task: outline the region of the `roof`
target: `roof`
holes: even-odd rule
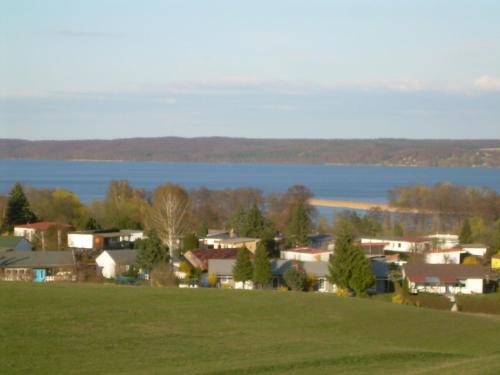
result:
[[[275,259],[271,260],[272,272],[273,276],[282,276],[286,270],[297,264],[301,266],[307,274],[313,274],[318,277],[324,277],[328,275],[329,271],[329,263],[321,261],[305,261],[301,262],[292,260]],[[232,275],[235,262],[235,259],[209,259],[208,264],[209,272],[219,275]],[[382,261],[372,261],[371,264],[372,270],[376,278],[386,278],[388,274],[388,267],[386,263]]]
[[[330,253],[334,252],[332,250],[315,248],[304,247],[301,247],[297,248],[293,248],[282,250],[288,252],[292,252],[304,254],[317,254],[326,253]]]
[[[184,256],[194,267],[198,267],[204,269],[204,270],[208,269],[208,261],[211,259],[236,259],[239,249],[194,249],[185,253]]]
[[[406,264],[402,267],[406,277],[410,280],[416,282],[447,283],[453,283],[461,279],[466,279],[470,278],[475,279],[481,279],[485,277],[486,271],[484,267],[479,265],[449,264]]]
[[[465,248],[487,248],[488,246],[483,244],[479,244],[478,243],[474,244],[461,244],[460,247]]]
[[[106,250],[102,253],[106,252],[113,260],[116,264],[125,265],[131,265],[135,263],[137,255],[137,250]]]
[[[69,251],[36,251],[32,252],[20,251],[9,251],[0,253],[0,268],[46,268],[55,267],[74,266],[73,252]]]
[[[231,238],[226,238],[221,240],[220,242],[223,243],[240,243],[249,242],[260,241],[260,239],[259,238],[241,237],[233,237]]]
[[[462,253],[466,251],[463,248],[459,247],[452,247],[454,248],[444,249],[434,249],[427,251],[430,253],[446,253],[457,252]]]
[[[421,236],[404,236],[402,237],[362,237],[362,240],[369,241],[386,242],[390,241],[409,242],[419,243],[424,242],[431,242],[431,239],[427,237]]]
[[[39,222],[27,224],[17,225],[16,224],[14,228],[28,229],[32,229],[45,231],[52,227],[69,228],[71,228],[71,225],[67,224],[54,222],[50,222],[46,221],[47,222]]]
[[[9,249],[9,248],[14,249],[20,241],[21,241],[25,240],[23,236],[0,236],[0,248]]]

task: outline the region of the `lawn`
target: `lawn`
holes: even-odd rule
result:
[[[462,314],[398,305],[372,300],[345,298],[321,294],[266,291],[243,291],[210,289],[190,290],[92,284],[62,284],[42,285],[0,282],[0,373],[11,374],[156,374],[354,374],[498,374],[500,359],[500,316]]]

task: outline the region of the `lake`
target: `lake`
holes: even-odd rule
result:
[[[151,191],[158,185],[168,182],[180,184],[187,188],[196,188],[204,186],[210,189],[218,189],[244,187],[256,187],[266,193],[286,191],[293,184],[303,184],[313,191],[316,197],[344,200],[355,200],[375,202],[383,202],[387,200],[387,191],[395,187],[418,183],[429,185],[445,182],[470,186],[486,187],[500,192],[500,170],[484,168],[441,168],[417,167],[348,166],[314,165],[292,164],[226,164],[192,163],[128,162],[21,160],[0,160],[0,193],[6,194],[17,180],[26,185],[41,188],[50,188],[61,187],[75,192],[85,202],[104,197],[110,180],[127,179],[135,187]]]

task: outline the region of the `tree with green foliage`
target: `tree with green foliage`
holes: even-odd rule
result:
[[[183,253],[184,253],[190,250],[199,248],[199,239],[195,232],[188,232],[184,234],[183,239]]]
[[[304,246],[308,245],[309,241],[309,235],[311,231],[312,225],[311,219],[306,208],[306,202],[301,201],[303,202],[299,202],[293,210],[291,220],[288,227],[287,232],[287,238],[290,245],[295,246]]]
[[[473,242],[472,230],[471,227],[470,223],[468,219],[466,219],[463,224],[459,235],[459,242],[462,244],[469,244]]]
[[[256,249],[254,261],[253,275],[252,280],[257,288],[262,288],[269,285],[272,279],[272,269],[271,264],[269,260],[267,251],[263,244],[259,243]]]
[[[169,258],[169,252],[167,247],[163,245],[161,241],[154,231],[149,233],[148,238],[137,240],[134,243],[134,248],[138,250],[136,261],[137,266],[141,268],[147,272],[149,272],[153,269],[156,264],[168,262]]]
[[[298,267],[294,266],[286,270],[283,274],[283,278],[286,284],[291,290],[296,291],[304,291],[306,287],[307,281],[307,276],[304,270]]]
[[[20,224],[32,223],[32,222],[36,221],[36,217],[30,208],[30,206],[25,194],[22,186],[20,182],[16,182],[16,183],[10,192],[8,197],[6,206],[4,224],[8,232],[12,231],[14,226]]]
[[[345,223],[337,235],[334,254],[330,257],[329,264],[329,271],[328,280],[339,288],[344,289],[348,289],[350,286],[350,282],[352,274],[352,267],[354,255],[354,250],[350,224]]]
[[[268,237],[274,233],[274,224],[263,215],[256,203],[255,203],[247,210],[241,207],[234,213],[228,221],[227,225],[230,229],[234,229],[239,236],[246,237],[250,237],[259,238]]]
[[[252,280],[253,274],[253,267],[250,258],[250,252],[245,246],[239,250],[237,256],[236,261],[233,268],[233,277],[235,281],[240,282],[244,282]]]
[[[352,272],[351,277],[349,281],[349,287],[355,291],[357,296],[363,295],[365,290],[374,284],[375,278],[371,266],[370,260],[364,255],[359,247],[355,247],[355,252],[352,259]]]
[[[404,230],[400,223],[396,223],[393,228],[393,235],[397,237],[401,237],[404,236]]]

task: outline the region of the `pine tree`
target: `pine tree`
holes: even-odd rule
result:
[[[297,205],[294,209],[292,215],[291,221],[288,228],[288,234],[289,240],[293,246],[304,246],[308,244],[309,240],[308,235],[310,234],[312,223],[306,208],[306,203],[301,201]]]
[[[339,288],[346,289],[350,288],[350,281],[352,274],[352,266],[354,255],[352,240],[352,236],[348,226],[344,225],[340,230],[336,240],[334,254],[330,257],[329,266],[329,271],[328,280]]]
[[[253,274],[252,280],[256,286],[262,288],[270,284],[272,277],[272,269],[271,264],[269,260],[267,252],[263,244],[259,244],[256,249],[255,256]]]
[[[252,264],[250,258],[250,251],[245,247],[239,250],[235,264],[233,268],[233,277],[235,281],[245,282],[251,280],[253,276],[253,269]]]
[[[473,242],[472,234],[472,230],[468,219],[466,219],[462,226],[461,231],[459,237],[459,242],[462,244],[469,244]]]
[[[372,270],[370,260],[364,255],[359,247],[354,247],[355,253],[353,257],[352,266],[352,274],[349,283],[350,288],[354,290],[357,296],[362,295],[366,289],[373,285],[375,281],[374,275]]]
[[[14,226],[19,224],[23,224],[30,223],[36,221],[36,217],[30,208],[29,203],[24,193],[21,183],[17,182],[12,189],[9,194],[5,215],[4,225],[8,231],[12,231]]]

